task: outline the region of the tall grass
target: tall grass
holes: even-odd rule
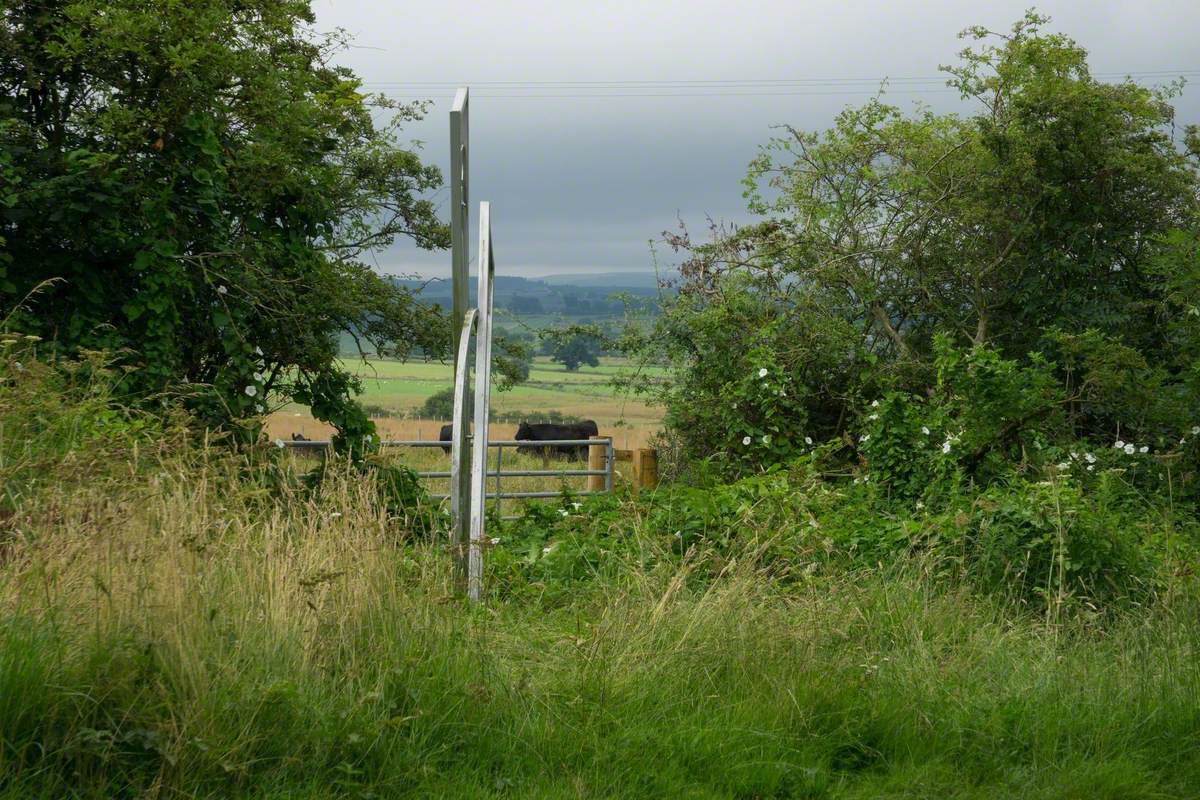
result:
[[[821,576],[783,590],[764,578],[751,557],[732,564],[712,581],[691,580],[686,563],[657,558],[621,565],[552,607],[495,593],[484,607],[468,607],[452,594],[447,558],[436,544],[412,541],[352,470],[336,471],[316,494],[260,479],[253,463],[215,449],[180,445],[108,467],[106,480],[57,479],[71,467],[71,449],[41,465],[47,477],[15,504],[0,570],[0,797],[335,797],[604,798],[929,797],[1149,798],[1196,796],[1200,781],[1200,609],[1191,590],[1105,620],[1054,626],[963,588],[928,581],[919,563]]]

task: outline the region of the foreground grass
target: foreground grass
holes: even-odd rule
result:
[[[0,798],[118,797],[823,798],[927,797],[1132,798],[1195,797],[1200,783],[1200,597],[1190,577],[1180,574],[1160,593],[1100,615],[1071,614],[1060,626],[929,572],[916,560],[874,570],[824,567],[781,584],[760,567],[754,538],[720,561],[673,554],[670,536],[641,526],[647,508],[626,502],[623,546],[568,582],[547,584],[554,571],[524,570],[514,531],[489,554],[488,603],[474,608],[456,599],[443,550],[412,539],[356,471],[334,467],[317,490],[305,490],[271,459],[235,458],[164,424],[116,411],[88,364],[67,380],[29,362],[0,381]],[[555,536],[570,537],[568,521],[553,515]]]
[[[688,580],[686,565],[651,558],[584,587],[568,604],[505,601],[501,585],[482,609],[454,599],[443,553],[408,541],[362,484],[348,475],[332,479],[318,496],[271,497],[232,478],[239,465],[212,456],[160,461],[124,486],[51,491],[16,515],[0,574],[0,795],[11,797],[114,796],[285,797],[1188,797],[1200,786],[1200,664],[1196,657],[1198,608],[1187,592],[1098,626],[1049,628],[965,591],[932,587],[917,568],[833,575],[784,591],[773,588],[748,562],[703,585]]]

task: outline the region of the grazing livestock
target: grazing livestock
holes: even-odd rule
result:
[[[452,436],[453,428],[452,424],[446,424],[441,427],[439,437],[439,441],[448,443],[452,441]],[[451,451],[451,444],[447,444],[442,446],[443,451],[448,455]]]
[[[295,432],[291,434],[291,440],[301,442],[306,441],[310,441],[312,440],[301,433]]]
[[[577,423],[521,423],[514,438],[518,440],[541,441],[566,440],[582,440],[598,435],[598,426],[594,420],[587,420]],[[544,447],[524,446],[518,447],[518,452],[562,455],[572,460],[587,458],[588,445],[553,445]]]

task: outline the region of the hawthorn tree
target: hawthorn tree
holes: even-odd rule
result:
[[[752,162],[744,186],[757,222],[736,230],[715,229],[711,242],[694,243],[685,231],[668,239],[684,255],[678,293],[642,349],[675,364],[674,380],[662,391],[670,425],[691,457],[738,449],[747,438],[766,460],[788,457],[796,443],[845,435],[865,402],[892,389],[925,396],[937,385],[935,342],[966,348],[988,348],[1025,364],[1034,352],[1057,367],[1073,435],[1101,437],[1131,430],[1159,440],[1198,415],[1194,326],[1179,317],[1197,261],[1193,237],[1180,232],[1197,230],[1197,175],[1194,161],[1174,138],[1172,98],[1177,86],[1151,90],[1129,80],[1107,84],[1090,75],[1085,51],[1066,36],[1043,32],[1046,19],[1030,12],[1004,35],[973,27],[963,35],[977,44],[962,51],[959,65],[942,68],[973,114],[906,113],[877,99],[839,115],[832,129],[820,134],[788,128]],[[768,390],[771,401],[750,401],[748,393]]]
[[[358,441],[372,426],[352,400],[357,381],[338,364],[339,335],[346,333],[383,354],[403,356],[416,346],[435,356],[446,351],[450,330],[444,316],[370,270],[361,257],[403,235],[427,249],[447,246],[448,234],[427,194],[440,184],[440,173],[396,140],[403,123],[419,118],[423,108],[365,94],[357,77],[331,60],[345,45],[343,35],[316,33],[309,0],[200,0],[151,4],[129,0],[9,0],[0,12],[0,314],[17,308],[12,324],[45,338],[66,354],[85,349],[106,349],[127,369],[126,390],[144,400],[181,393],[205,422],[223,425],[261,415],[274,402],[298,400],[338,428],[343,441]]]

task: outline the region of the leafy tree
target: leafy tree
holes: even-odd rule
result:
[[[562,363],[568,371],[576,371],[583,365],[595,367],[599,365],[600,343],[595,337],[585,332],[572,332],[554,341],[552,348],[550,360]]]
[[[53,341],[66,353],[102,348],[121,356],[128,392],[147,399],[182,390],[204,421],[221,424],[262,414],[270,402],[298,399],[355,441],[372,427],[351,397],[359,386],[336,362],[338,333],[345,330],[385,355],[404,356],[416,345],[432,355],[445,352],[449,325],[436,308],[422,308],[408,292],[374,275],[360,257],[405,235],[426,249],[446,246],[448,235],[425,194],[440,184],[440,174],[395,140],[402,124],[420,117],[421,108],[363,94],[358,78],[330,60],[345,44],[340,34],[318,34],[308,0],[217,0],[156,4],[119,0],[11,0],[0,15],[0,305],[11,310],[43,280],[58,279],[15,318],[18,326]]]
[[[446,387],[427,398],[423,404],[421,411],[422,417],[430,419],[449,420],[453,417],[454,387]]]
[[[1061,381],[1073,435],[1116,438],[1124,432],[1162,441],[1200,415],[1194,381],[1194,327],[1179,324],[1177,309],[1193,291],[1197,250],[1186,245],[1197,225],[1196,167],[1172,139],[1172,87],[1154,91],[1131,82],[1101,83],[1089,73],[1085,51],[1065,36],[1042,32],[1046,19],[1030,12],[1004,36],[974,27],[963,35],[979,44],[962,51],[960,65],[944,68],[951,84],[980,109],[969,117],[921,110],[909,116],[878,99],[843,112],[824,135],[789,129],[754,159],[745,182],[751,209],[763,219],[738,230],[713,229],[712,241],[699,245],[684,232],[668,239],[683,255],[679,297],[670,300],[653,336],[642,339],[642,352],[665,357],[676,366],[674,382],[661,390],[670,425],[692,457],[737,450],[744,438],[772,437],[760,460],[782,459],[805,438],[849,437],[867,401],[892,390],[927,396],[936,386],[935,341],[944,334],[953,347],[990,350],[1021,363],[1040,353]],[[766,407],[748,395],[761,368],[787,381]],[[1131,385],[1152,401],[1134,403]]]

